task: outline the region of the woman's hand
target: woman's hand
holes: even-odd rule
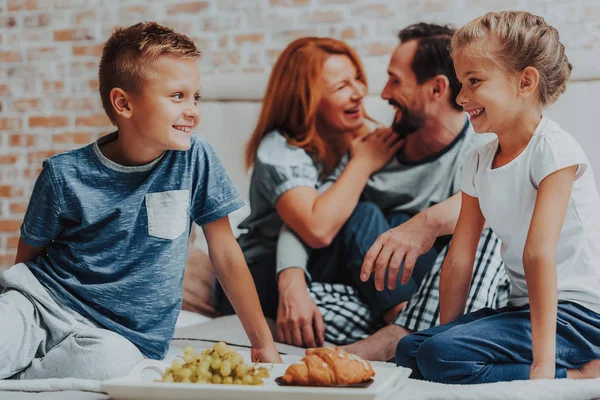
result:
[[[274,342],[264,347],[252,347],[251,352],[251,362],[270,363],[281,363],[283,362],[280,355],[275,347]]]
[[[378,129],[367,135],[355,138],[352,142],[350,151],[352,160],[359,160],[364,163],[367,169],[372,173],[376,172],[387,164],[391,158],[404,144],[404,140],[400,139],[398,135],[389,128]]]

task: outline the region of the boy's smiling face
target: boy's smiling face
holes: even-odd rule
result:
[[[161,152],[167,150],[188,150],[191,145],[190,137],[195,130],[200,120],[198,105],[200,97],[200,72],[195,58],[183,58],[171,55],[162,55],[151,67],[142,83],[139,93],[133,94],[130,99],[132,108],[130,121],[143,146]]]

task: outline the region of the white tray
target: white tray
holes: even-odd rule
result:
[[[144,360],[126,377],[109,380],[102,382],[102,389],[110,395],[112,400],[188,400],[207,399],[230,400],[260,400],[264,399],[285,400],[313,400],[317,399],[338,400],[346,399],[359,400],[373,400],[379,395],[386,395],[396,392],[411,373],[410,369],[399,367],[374,367],[376,374],[374,381],[368,388],[328,388],[306,387],[292,387],[278,386],[273,380],[282,375],[290,364],[267,364],[268,369],[272,367],[269,378],[265,379],[264,385],[254,386],[181,383],[169,383],[155,382],[169,365],[163,362],[151,360]]]

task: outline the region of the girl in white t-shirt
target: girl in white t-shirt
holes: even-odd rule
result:
[[[526,12],[487,13],[456,32],[452,40],[452,50],[457,76],[463,87],[456,101],[469,113],[475,132],[495,132],[498,138],[472,153],[466,162],[462,174],[462,207],[452,243],[442,268],[440,288],[440,318],[443,325],[404,338],[397,346],[396,364],[413,369],[413,377],[447,383],[475,383],[544,378],[592,378],[600,376],[600,200],[589,160],[574,138],[542,114],[542,109],[556,100],[564,90],[572,68],[567,59],[557,31],[541,18]],[[484,309],[462,316],[471,282],[475,253],[480,235],[486,221],[502,241],[502,255],[511,283],[511,296],[508,306],[499,310]]]

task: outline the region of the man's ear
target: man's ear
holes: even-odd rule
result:
[[[435,99],[445,99],[447,95],[449,88],[450,83],[448,79],[445,75],[438,75],[431,79],[430,95]]]
[[[539,71],[535,67],[529,66],[522,71],[517,91],[520,96],[526,97],[536,93],[539,86]]]
[[[127,119],[131,118],[133,108],[130,100],[130,96],[121,88],[113,88],[110,93],[110,101],[112,105],[114,112],[118,115],[122,117]]]

